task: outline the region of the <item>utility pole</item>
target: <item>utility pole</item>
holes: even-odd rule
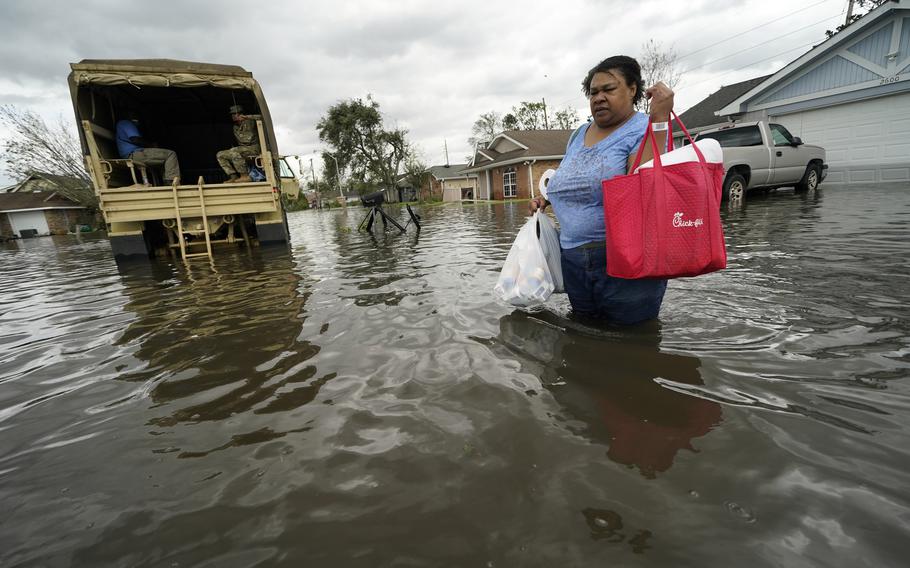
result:
[[[444,141],[445,161],[445,166],[448,167],[449,165],[449,160],[447,148],[447,142],[445,138]]]
[[[311,156],[310,160],[311,170],[312,178],[313,176],[314,191],[317,197],[317,201],[321,204],[321,198],[319,194],[319,189],[314,167],[313,159]]]
[[[545,124],[545,127],[548,131],[549,129],[547,113],[547,108],[545,98],[542,97],[543,108]]]
[[[332,158],[336,166],[336,181],[339,192],[339,196],[344,200],[344,196],[341,185],[340,176],[340,171],[338,163],[336,158],[331,153],[325,152],[325,154]]]
[[[849,0],[848,5],[845,22],[844,24],[845,26],[850,24],[853,11],[854,4],[854,0]]]

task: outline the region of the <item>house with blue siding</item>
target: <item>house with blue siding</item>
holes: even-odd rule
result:
[[[738,121],[766,120],[784,125],[792,134],[826,149],[829,172],[825,183],[867,183],[910,182],[910,0],[892,0],[881,5],[718,110],[715,115]]]

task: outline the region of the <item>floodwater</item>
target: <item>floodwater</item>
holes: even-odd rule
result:
[[[206,261],[117,269],[105,239],[37,239],[0,247],[0,566],[480,566],[906,566],[910,537],[910,188],[831,187],[804,196],[780,191],[723,211],[731,264],[724,272],[670,283],[659,325],[602,329],[571,320],[565,295],[554,296],[544,310],[529,313],[495,302],[490,291],[524,215],[524,203],[420,207],[425,229],[404,235],[356,232],[364,209],[291,213],[292,247],[219,255],[213,271]]]

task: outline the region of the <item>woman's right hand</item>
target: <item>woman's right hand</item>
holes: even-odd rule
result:
[[[542,197],[535,197],[529,201],[528,207],[529,209],[529,213],[533,214],[540,209],[542,213],[549,204],[547,200]]]

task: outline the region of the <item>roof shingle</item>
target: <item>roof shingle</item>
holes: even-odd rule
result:
[[[460,171],[469,165],[465,163],[460,164],[453,164],[432,166],[426,170],[438,180],[466,176]]]
[[[521,148],[507,152],[501,153],[491,150],[478,150],[475,158],[473,167],[466,167],[464,171],[473,172],[489,168],[499,164],[509,162],[513,160],[528,159],[556,156],[561,158],[564,154],[569,139],[574,129],[561,130],[510,130],[502,132],[500,136],[506,136],[527,147],[527,150]],[[480,153],[489,155],[493,160],[488,159]]]
[[[696,129],[724,122],[724,118],[713,114],[726,106],[771,76],[772,75],[758,77],[723,87],[681,114],[680,118],[689,130]]]
[[[57,195],[53,192],[15,192],[13,193],[4,193],[0,194],[0,212],[9,212],[21,210],[36,209],[71,208],[84,208],[75,202]]]

